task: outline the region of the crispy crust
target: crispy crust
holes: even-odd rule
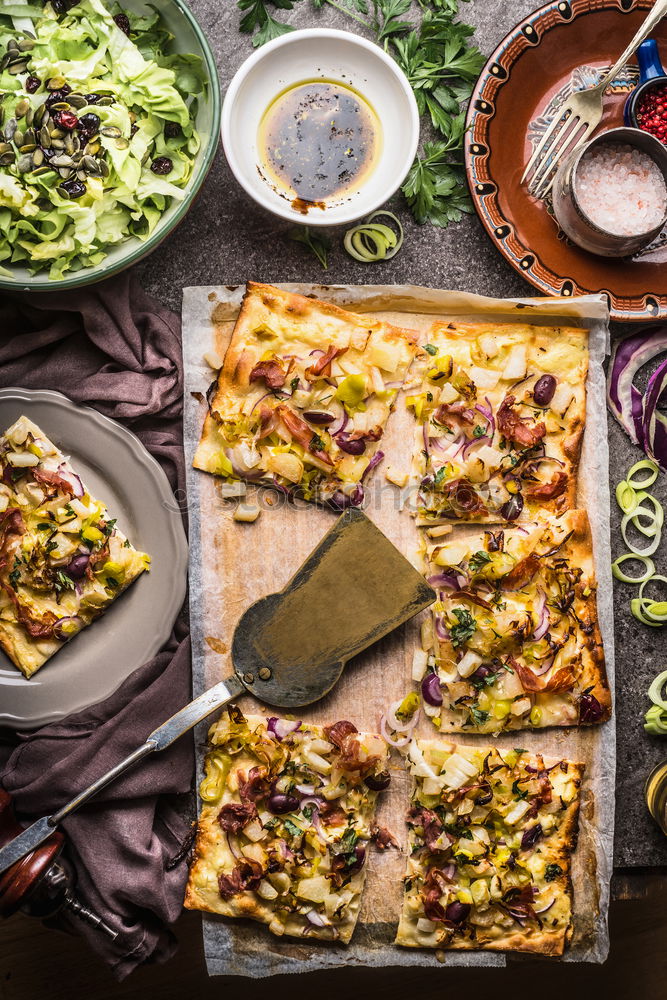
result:
[[[401,382],[417,350],[417,332],[393,326],[375,317],[346,311],[335,305],[262,284],[248,282],[241,308],[210,402],[193,465],[203,471],[226,474],[220,466],[220,455],[229,445],[223,432],[224,427],[239,419],[246,401],[262,394],[257,380],[251,383],[250,376],[269,346],[274,358],[286,360],[297,353],[300,359],[296,364],[305,365],[304,356],[325,346],[354,351],[362,371],[369,375],[373,362],[368,359],[367,348],[380,343],[399,348],[400,360],[398,378]],[[334,447],[329,465],[310,454],[303,459],[322,474],[315,496],[307,495],[307,499],[325,499],[342,485],[339,475],[343,460],[359,466],[341,477],[346,482],[358,482],[377,447],[376,437],[356,460]],[[373,394],[375,424],[382,432],[393,406],[393,400],[383,401]],[[260,476],[250,474],[247,478],[275,487],[274,476],[260,466]],[[299,483],[282,482],[280,486],[298,492]],[[288,398],[283,404],[298,416],[299,411]],[[357,428],[353,416],[345,433]],[[251,412],[257,422],[259,412],[253,405]],[[263,404],[270,409],[275,400]],[[249,433],[248,441],[255,438]]]
[[[489,927],[485,938],[483,929],[478,931],[475,940],[454,937],[448,942],[419,940],[416,921],[419,916],[410,905],[410,889],[405,892],[403,909],[394,943],[404,947],[427,947],[448,950],[473,950],[514,951],[560,957],[571,938],[573,930],[571,921],[573,888],[570,875],[572,854],[577,846],[580,799],[579,791],[585,768],[584,764],[568,761],[568,779],[572,779],[578,792],[562,814],[556,830],[540,842],[539,852],[546,863],[559,865],[563,873],[549,883],[558,893],[558,903],[565,908],[555,928],[542,926],[508,930]],[[408,864],[407,879],[423,874],[429,853],[418,846],[423,843],[412,830],[410,840],[413,849]],[[437,740],[419,740],[418,745],[422,753],[430,748],[454,751],[475,751],[481,748]],[[542,758],[546,768],[559,763],[561,758]],[[538,765],[538,757],[524,754],[521,762],[531,761],[533,766]]]
[[[311,926],[300,913],[289,914],[279,930],[273,922],[276,915],[276,906],[253,891],[240,892],[230,899],[223,899],[218,891],[217,876],[220,872],[229,874],[237,863],[218,821],[218,815],[223,805],[240,801],[238,794],[229,787],[237,788],[239,771],[248,774],[248,769],[257,763],[257,758],[243,749],[240,754],[234,756],[234,765],[222,798],[214,803],[203,803],[198,823],[196,842],[184,902],[185,908],[201,910],[234,918],[248,918],[267,925],[273,933],[301,938],[307,933],[309,937],[346,944],[350,941],[357,921],[367,866],[363,866],[350,883],[352,897],[345,906],[343,919],[335,923],[335,934],[330,927]],[[369,837],[374,808],[374,795],[370,794],[370,809],[355,815],[355,822],[369,827]],[[252,732],[266,727],[266,719],[261,716],[247,716],[246,720]],[[322,739],[326,739],[323,727],[308,724],[307,729]],[[216,726],[211,731],[216,745],[224,748],[224,741],[216,740]],[[380,739],[369,734],[360,733],[359,740]]]

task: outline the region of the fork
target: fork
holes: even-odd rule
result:
[[[535,198],[543,198],[549,193],[554,181],[556,168],[565,155],[580,147],[602,118],[604,91],[667,12],[667,0],[656,0],[647,17],[621,56],[598,84],[592,88],[572,94],[566,104],[554,117],[528,163],[521,179],[522,184],[533,170],[528,190]]]

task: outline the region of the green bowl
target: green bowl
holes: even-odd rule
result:
[[[192,175],[186,189],[185,199],[167,208],[150,237],[144,242],[133,236],[110,249],[101,264],[68,273],[60,280],[50,280],[46,271],[33,275],[24,267],[5,265],[13,271],[11,278],[0,274],[0,289],[28,291],[57,291],[84,286],[107,278],[136,263],[153,252],[183,219],[191,206],[212,164],[218,145],[220,133],[221,97],[217,68],[212,52],[203,31],[184,0],[163,0],[158,6],[161,16],[174,38],[173,46],[176,51],[196,54],[202,58],[207,76],[207,99],[200,99],[196,123],[201,139],[201,147],[196,157]],[[148,5],[142,0],[124,0],[123,5],[128,11],[142,12]]]

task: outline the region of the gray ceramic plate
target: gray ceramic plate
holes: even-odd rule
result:
[[[9,388],[0,391],[0,434],[24,412],[62,449],[93,494],[104,502],[134,545],[152,555],[151,572],[143,574],[111,607],[108,612],[72,640],[28,681],[0,651],[0,724],[19,729],[34,729],[103,700],[117,689],[132,672],[158,652],[169,636],[186,594],[188,548],[180,514],[164,472],[135,436],[112,420],[53,391]]]

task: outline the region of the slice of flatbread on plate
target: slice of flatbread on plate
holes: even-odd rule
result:
[[[585,415],[585,387],[588,364],[588,332],[584,329],[543,327],[524,324],[436,323],[431,328],[425,348],[429,356],[420,388],[406,400],[413,408],[418,422],[413,467],[418,489],[417,511],[424,521],[510,522],[545,508],[557,514],[575,504],[577,472]]]
[[[484,531],[468,527],[439,539],[423,533],[426,576],[439,595],[433,607],[433,628],[422,630],[425,649],[416,653],[426,672],[421,680],[425,711],[442,731],[498,732],[507,729],[571,726],[602,722],[611,716],[611,702],[597,613],[596,588],[590,527],[585,510],[569,510],[557,517],[544,511],[533,524]]]
[[[502,950],[561,955],[572,934],[572,886],[570,878],[571,853],[576,846],[583,765],[564,759],[547,758],[519,749],[459,745],[441,740],[413,740],[407,753],[415,783],[408,819],[410,847],[403,906],[395,943],[407,947],[465,950]]]
[[[229,478],[240,478],[341,508],[363,502],[363,482],[382,457],[381,439],[396,397],[417,349],[415,332],[392,326],[378,318],[345,311],[338,306],[268,286],[249,282],[206,418],[193,464],[196,468]]]
[[[271,933],[349,943],[359,912],[377,791],[390,783],[385,767],[387,746],[379,736],[360,733],[346,720],[324,727],[272,717],[247,716],[234,707],[227,709],[209,733],[211,748],[205,763],[205,777],[199,790],[203,802],[184,906],[234,917],[247,917],[267,925]]]
[[[93,498],[66,458],[37,425],[22,415],[0,439],[0,646],[27,678],[31,676],[68,641],[103,613],[150,564],[150,556],[135,549],[118,527],[103,502]]]

